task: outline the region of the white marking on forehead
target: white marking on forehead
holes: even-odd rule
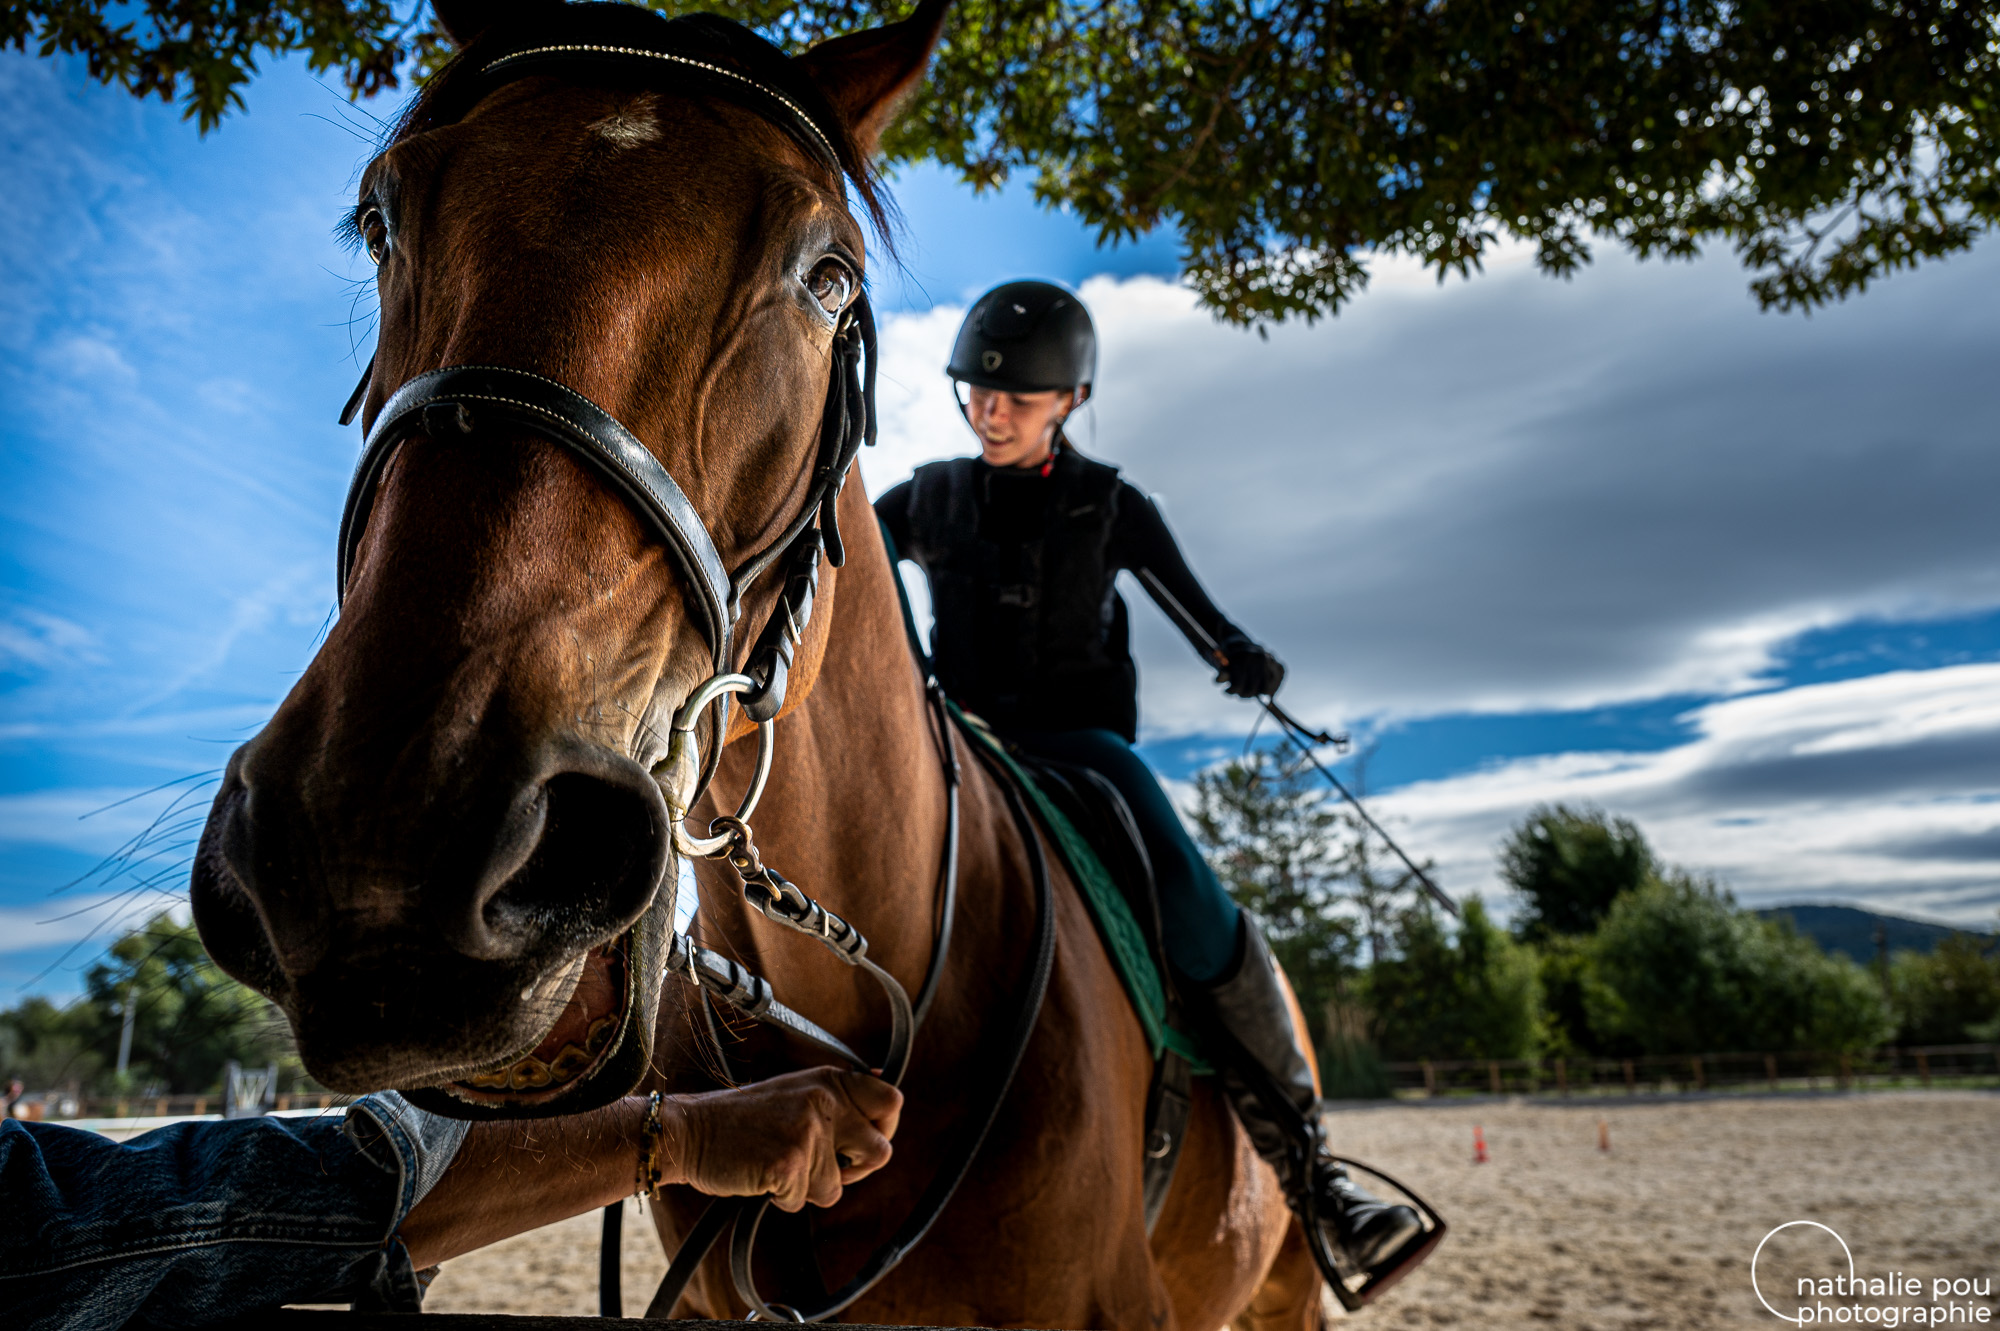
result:
[[[587,128],[619,148],[634,148],[661,138],[661,131],[654,114],[656,100],[653,94],[648,93],[630,102],[611,115],[591,124]]]

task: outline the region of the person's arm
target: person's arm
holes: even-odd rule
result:
[[[1128,483],[1121,486],[1113,552],[1119,564],[1136,574],[1149,572],[1184,611],[1219,644],[1226,637],[1245,636],[1216,606],[1194,574],[1156,505],[1142,492]],[[1162,600],[1152,581],[1140,579],[1155,602]],[[1207,645],[1190,635],[1190,643],[1206,657]]]
[[[94,1132],[51,1123],[0,1123],[0,1304],[9,1326],[54,1331],[94,1328],[195,1326],[290,1302],[350,1302],[415,1311],[422,1288],[394,1231],[411,1204],[457,1148],[464,1126],[416,1112],[396,1095],[367,1096],[342,1114],[177,1122],[120,1143]]]
[[[1148,497],[1128,483],[1121,487],[1113,553],[1119,565],[1140,576],[1141,585],[1179,627],[1180,618],[1163,598],[1170,597],[1213,641],[1228,661],[1217,676],[1228,684],[1230,692],[1244,697],[1275,694],[1284,677],[1284,666],[1219,610],[1193,573],[1162,515]],[[1209,660],[1209,645],[1183,630],[1198,654]]]
[[[416,1311],[422,1299],[417,1270],[493,1241],[616,1201],[634,1190],[643,1097],[575,1118],[468,1126],[417,1110],[392,1092],[358,1100],[345,1115],[181,1122],[123,1143],[57,1124],[0,1123],[0,1302],[10,1326],[55,1331],[128,1325],[194,1326],[288,1303],[352,1302],[377,1311]],[[833,1201],[843,1186],[887,1162],[901,1094],[871,1077],[820,1068],[729,1091],[662,1100],[664,1178],[733,1196],[774,1193],[783,1208]]]
[[[662,1097],[661,1110],[663,1185],[684,1184],[718,1197],[772,1195],[780,1210],[833,1205],[846,1185],[879,1169],[890,1157],[902,1099],[899,1091],[872,1077],[821,1067],[722,1092]],[[647,1098],[635,1096],[590,1113],[553,1119],[475,1124],[448,1170],[402,1224],[400,1234],[417,1268],[427,1267],[514,1235],[610,1204],[634,1192]]]

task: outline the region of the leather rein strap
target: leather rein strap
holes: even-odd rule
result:
[[[769,1208],[769,1197],[716,1199],[707,1204],[683,1240],[646,1311],[646,1318],[670,1318],[688,1283],[720,1237],[733,1228],[728,1259],[734,1288],[757,1319],[817,1323],[840,1314],[882,1280],[928,1233],[954,1197],[995,1124],[1039,1019],[1055,957],[1056,923],[1047,853],[1020,790],[979,744],[972,748],[1000,787],[1022,844],[1030,849],[1037,923],[1031,958],[991,1085],[980,1098],[983,1107],[967,1126],[905,1220],[844,1285],[806,1308],[767,1300],[759,1292],[752,1267],[759,1227]],[[934,679],[926,687],[939,726],[950,796],[945,893],[930,969],[916,1006],[919,1021],[937,992],[950,939],[957,871],[958,775],[952,739],[954,724]],[[833,1037],[777,1004],[754,976],[728,990],[710,984],[707,991],[741,1012],[782,1028],[866,1071],[867,1065]],[[883,1067],[886,1079],[899,1084],[905,1067]]]

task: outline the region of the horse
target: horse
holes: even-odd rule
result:
[[[379,263],[379,348],[355,401],[373,427],[394,416],[401,434],[368,454],[343,533],[341,615],[267,726],[232,756],[198,849],[190,899],[216,961],[284,1009],[311,1075],[340,1092],[399,1087],[428,1106],[469,1117],[568,1113],[640,1089],[705,1090],[815,1061],[784,1033],[733,1023],[686,974],[661,978],[680,842],[768,774],[755,820],[756,851],[867,939],[868,959],[913,992],[941,962],[902,1085],[907,1098],[894,1160],[767,1259],[845,1276],[909,1215],[978,1102],[1035,959],[1032,941],[1047,909],[1054,955],[1004,1103],[950,1206],[847,1315],[872,1323],[1311,1331],[1321,1317],[1321,1283],[1277,1184],[1213,1086],[1197,1081],[1174,1182],[1150,1234],[1142,1206],[1143,1118],[1154,1054],[1079,894],[963,734],[941,726],[907,636],[891,562],[847,451],[817,480],[849,369],[867,254],[862,221],[886,216],[868,160],[939,40],[945,1],[789,58],[722,20],[676,20],[694,36],[644,69],[660,18],[632,6],[438,3],[459,54],[419,97],[362,179],[351,231]],[[752,908],[726,861],[697,861],[700,938],[768,978],[785,1003],[860,1051],[881,1048],[885,1001],[858,966]],[[745,706],[683,705],[702,682],[742,663],[729,631],[735,621],[773,623],[781,699],[769,728]],[[573,426],[585,414],[627,454],[615,474],[509,410],[509,384]],[[679,1298],[682,1314],[732,1318],[749,1308],[716,1255]],[[398,408],[426,375],[497,375],[474,406]],[[697,521],[725,569],[754,568],[737,606],[717,594],[708,555],[661,540]],[[669,1192],[653,1214],[669,1251],[688,1235],[699,1199]],[[810,536],[829,550],[802,602],[799,561],[753,562]],[[955,922],[941,930],[941,867],[956,855]],[[570,60],[499,79],[487,56]],[[579,75],[575,55],[626,52]]]

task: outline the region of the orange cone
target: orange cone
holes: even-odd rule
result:
[[[1600,1120],[1598,1126],[1598,1147],[1601,1152],[1609,1153],[1611,1149],[1608,1127],[1608,1122]]]
[[[1477,1164],[1489,1162],[1488,1150],[1483,1135],[1483,1129],[1475,1124],[1474,1131],[1474,1150],[1473,1163]]]

